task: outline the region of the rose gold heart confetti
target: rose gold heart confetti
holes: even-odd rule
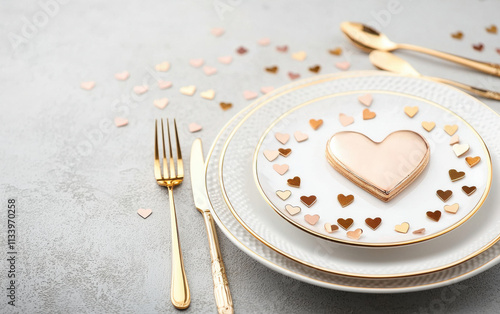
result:
[[[395,231],[397,232],[406,234],[408,232],[410,225],[406,222],[401,223],[403,224],[397,225],[395,227]]]
[[[158,84],[159,89],[167,89],[171,87],[172,86],[172,82],[170,81],[166,81],[160,80],[159,79]]]
[[[429,122],[423,121],[425,122],[421,122],[423,123],[421,124],[424,129],[429,132],[433,130],[435,126],[435,122]]]
[[[319,72],[321,69],[320,65],[317,65],[309,67],[309,71],[315,73],[319,73]]]
[[[294,136],[297,142],[302,142],[307,140],[308,139],[308,135],[299,131],[296,131],[294,134]]]
[[[342,207],[345,207],[351,204],[354,200],[354,196],[352,195],[348,195],[346,196],[342,194],[338,194],[338,198],[337,196],[338,201]]]
[[[259,95],[257,93],[253,91],[246,90],[243,92],[243,96],[246,100],[250,100],[255,98]]]
[[[220,63],[225,64],[230,64],[232,61],[232,56],[221,56],[223,57],[218,57],[217,59]]]
[[[465,160],[466,162],[469,166],[471,168],[473,167],[480,162],[481,158],[478,156],[474,157],[466,157]]]
[[[463,192],[469,196],[473,194],[477,189],[475,186],[462,186],[462,188]]]
[[[310,208],[310,207],[316,203],[317,199],[318,198],[314,195],[310,195],[312,196],[301,196],[300,199],[302,203],[306,205],[306,206]]]
[[[288,46],[284,45],[282,46],[277,46],[276,48],[278,52],[286,53],[288,50]]]
[[[290,190],[286,190],[284,191],[278,190],[277,192],[276,190],[276,194],[280,199],[284,200],[288,199],[291,195],[292,194]]]
[[[273,150],[265,150],[263,153],[265,157],[268,161],[272,161],[276,159],[280,154],[279,151]]]
[[[449,144],[452,145],[459,143],[459,138],[458,134],[456,134],[452,136],[450,140]]]
[[[344,127],[353,123],[354,123],[354,118],[352,116],[348,116],[342,113],[340,113],[339,116],[339,120],[340,122]]]
[[[309,123],[314,130],[316,130],[320,127],[322,126],[323,122],[323,120],[322,119],[314,120],[316,119],[311,119],[310,118]]]
[[[118,127],[122,127],[127,125],[128,123],[128,119],[119,117],[116,117],[114,120],[115,125]]]
[[[363,232],[363,230],[359,228],[353,231],[349,231],[346,233],[347,237],[356,240],[358,240],[361,236]]]
[[[264,86],[266,87],[261,87],[261,89],[260,89],[263,94],[266,94],[274,90],[274,87],[272,86]]]
[[[215,37],[219,37],[223,35],[225,31],[224,28],[216,27],[217,28],[212,28],[211,31],[212,35],[217,36]]]
[[[287,183],[289,186],[298,188],[300,187],[301,181],[300,177],[296,176],[294,178],[290,179],[287,180]]]
[[[366,94],[358,97],[358,101],[362,104],[368,107],[372,104],[373,98],[371,94]]]
[[[146,93],[148,90],[149,89],[148,86],[144,85],[140,85],[138,86],[134,86],[133,91],[138,95],[140,95]]]
[[[455,39],[460,39],[458,40],[462,39],[463,35],[464,34],[460,31],[455,32],[457,33],[453,33],[452,32],[451,37]]]
[[[195,93],[196,89],[196,86],[192,85],[188,86],[185,86],[180,88],[180,92],[185,95],[190,96],[191,96]]]
[[[289,72],[288,71],[288,75],[292,81],[293,80],[296,79],[300,77],[300,74],[299,73]]]
[[[290,135],[289,134],[285,134],[277,132],[276,134],[275,132],[275,137],[279,142],[283,144],[283,145],[287,143],[290,137]]]
[[[150,209],[145,209],[140,208],[137,212],[141,217],[145,219],[149,217],[152,213],[152,210]]]
[[[289,204],[288,203],[285,207],[285,208],[290,215],[293,216],[299,213],[300,213],[301,209],[301,208],[297,206],[293,206]]]
[[[349,69],[351,65],[350,62],[346,61],[342,61],[344,62],[338,62],[334,65],[340,70],[341,70],[345,71]]]
[[[261,46],[266,46],[270,44],[270,39],[268,38],[260,38],[262,39],[258,40],[258,44]]]
[[[420,229],[413,231],[413,234],[425,234],[426,229],[424,228],[420,228]]]
[[[480,52],[484,49],[484,45],[481,43],[477,43],[479,44],[474,44],[472,45],[473,49]]]
[[[458,129],[458,125],[445,125],[444,129],[446,133],[448,133],[451,137]]]
[[[407,106],[405,107],[404,108],[404,112],[411,118],[413,118],[418,112],[420,107],[416,106],[411,107]]]
[[[469,151],[470,147],[468,144],[454,144],[452,147],[453,150],[457,157],[459,157],[463,155],[467,152]]]
[[[340,56],[342,53],[342,49],[339,47],[337,47],[337,48],[329,50],[329,53],[333,55]]]
[[[82,82],[80,85],[81,88],[85,90],[92,90],[95,86],[96,83],[93,81],[88,81],[86,82]]]
[[[248,51],[245,47],[242,46],[240,47],[235,51],[239,54],[242,55],[248,52]]]
[[[232,103],[230,103],[220,102],[220,107],[224,110],[228,110],[233,107]]]
[[[211,89],[200,93],[201,97],[209,100],[213,100],[215,96],[215,91]]]
[[[450,199],[453,193],[451,190],[447,190],[445,191],[441,190],[437,190],[436,195],[444,202],[445,202]]]
[[[128,71],[125,71],[117,73],[114,75],[115,79],[122,81],[123,81],[128,79],[130,75]]]
[[[339,218],[337,221],[338,225],[340,225],[343,229],[347,230],[353,225],[354,221],[352,218],[342,219],[344,218]]]
[[[302,61],[306,59],[307,55],[304,51],[300,51],[292,54],[292,58],[299,61]]]
[[[281,148],[279,149],[278,150],[280,155],[284,157],[288,157],[291,154],[292,150],[288,148],[287,149]]]
[[[155,99],[154,102],[154,106],[155,106],[160,109],[164,109],[167,105],[169,101],[167,98],[163,98],[159,99]]]
[[[500,48],[497,48],[496,51],[499,55],[500,53]]]
[[[454,182],[464,178],[465,177],[465,173],[464,172],[460,172],[454,169],[450,169],[449,171],[449,175],[452,182]]]
[[[491,25],[491,26],[486,28],[486,31],[489,33],[495,34],[497,33],[497,29],[496,25]]]
[[[190,59],[189,64],[194,67],[197,68],[201,67],[204,63],[204,59],[200,58],[196,58],[198,59]]]
[[[441,211],[437,210],[433,212],[431,211],[427,211],[426,214],[428,218],[437,222],[440,220],[441,216]]]
[[[275,164],[274,163],[273,168],[278,174],[283,175],[289,170],[289,166],[286,164],[278,165],[280,164]]]
[[[270,73],[274,73],[273,74],[277,73],[278,69],[278,67],[276,66],[272,66],[270,67],[266,67],[265,70]]]
[[[339,227],[337,225],[333,224],[334,225],[327,223],[325,223],[324,227],[326,231],[326,232],[331,233],[332,233],[339,230]]]
[[[367,108],[363,110],[363,120],[368,120],[372,119],[376,117],[376,113],[371,111]]]
[[[377,218],[367,218],[365,221],[365,222],[372,230],[376,230],[380,225],[382,221],[383,220],[379,217],[375,217]]]
[[[310,215],[308,214],[304,216],[305,221],[311,225],[314,225],[319,221],[320,217],[319,215]]]
[[[198,124],[193,122],[188,125],[189,132],[194,133],[202,130],[202,126]]]
[[[216,73],[217,73],[217,69],[214,67],[208,66],[204,66],[203,69],[203,73],[204,71],[205,75],[210,76]]]
[[[452,205],[445,205],[444,208],[445,211],[452,214],[456,214],[456,212],[457,212],[459,208],[459,204],[457,203],[456,203]]]
[[[168,71],[170,67],[170,63],[166,61],[163,62],[159,64],[155,65],[155,70],[157,71],[164,72]]]

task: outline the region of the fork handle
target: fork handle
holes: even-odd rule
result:
[[[168,186],[171,218],[171,229],[172,251],[172,260],[171,303],[178,309],[185,309],[189,307],[190,303],[190,294],[189,287],[185,271],[179,238],[176,214],[173,192],[173,186]]]
[[[475,87],[458,82],[442,78],[432,77],[427,77],[429,78],[438,82],[439,82],[457,87],[462,89],[470,93],[486,98],[500,101],[500,93]]]
[[[213,219],[210,212],[204,210],[203,215],[208,237],[211,260],[212,275],[214,286],[214,293],[218,314],[230,314],[234,313],[233,304],[223,261]]]

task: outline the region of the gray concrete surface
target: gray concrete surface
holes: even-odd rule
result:
[[[339,31],[339,22],[346,20],[361,21],[374,25],[396,41],[409,42],[474,58],[500,63],[500,35],[487,34],[483,29],[494,22],[499,26],[499,1],[249,1],[241,0],[179,1],[89,1],[0,1],[0,162],[1,220],[0,313],[156,313],[175,312],[169,301],[170,261],[168,202],[166,191],[155,184],[152,171],[153,118],[163,116],[176,117],[182,131],[183,151],[188,156],[191,141],[199,135],[207,148],[226,121],[249,103],[242,96],[242,90],[257,90],[266,85],[280,86],[288,82],[287,71],[299,72],[303,78],[312,75],[306,68],[320,63],[323,73],[336,72],[335,61],[350,60],[353,70],[373,69],[366,55],[354,49]],[[457,285],[429,291],[397,295],[370,295],[333,291],[305,284],[271,271],[246,256],[219,232],[236,311],[243,313],[498,313],[500,309],[499,266]],[[193,303],[186,313],[215,313],[207,245],[201,217],[193,208],[190,186],[188,181],[175,191],[181,237]],[[485,88],[500,90],[500,80],[434,59],[408,52],[401,52],[421,73],[451,78]],[[16,308],[7,304],[7,201],[10,197],[17,200]],[[171,70],[159,76],[174,83],[170,90],[158,90],[153,83],[152,66],[162,61],[171,61]],[[188,64],[189,58],[202,58],[220,71],[209,78]],[[275,51],[275,45],[287,44],[292,52],[303,50],[309,54],[305,62],[299,62]],[[131,93],[131,88],[144,82],[153,88],[140,98]],[[195,84],[199,91],[192,97],[180,95],[178,87]],[[153,99],[168,97],[171,103],[162,111],[153,106]],[[128,117],[130,125],[118,129],[111,123],[116,116]],[[130,70],[131,76],[127,82],[115,81],[113,74],[123,70]],[[216,89],[216,100],[201,99],[199,92],[210,88]],[[135,213],[140,207],[153,209],[153,215],[145,221]],[[187,124],[194,121],[203,125],[201,133],[192,134],[187,131]],[[95,80],[98,85],[89,93],[78,86],[85,80]],[[234,62],[228,66],[217,63],[216,57],[233,54]],[[211,27],[224,27],[227,32],[217,39],[210,34]],[[341,57],[330,56],[326,50],[342,46],[345,52]],[[263,67],[276,64],[281,68],[276,75],[265,73]],[[234,108],[222,112],[219,101],[232,101]],[[458,30],[466,34],[461,41],[453,40],[449,34]],[[272,43],[267,47],[257,46],[257,40],[268,36]],[[241,44],[250,50],[245,56],[236,55],[235,50]],[[484,52],[473,51],[471,44],[483,41]],[[484,101],[499,113],[500,103]]]

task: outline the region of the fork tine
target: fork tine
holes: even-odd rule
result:
[[[154,141],[155,139],[154,150],[154,172],[156,180],[160,180],[162,179],[161,172],[161,168],[159,159],[158,144],[158,124],[156,118],[155,121],[155,134]]]
[[[174,127],[176,140],[177,152],[177,177],[183,178],[184,177],[183,162],[181,151],[181,147],[179,141],[178,133],[176,124],[176,120],[174,118]]]
[[[170,179],[174,179],[176,177],[175,166],[172,151],[171,137],[170,134],[169,120],[167,118],[167,129],[169,146],[170,162]]]
[[[169,177],[169,173],[167,163],[166,152],[165,147],[164,128],[163,119],[161,119],[161,128],[162,134],[163,152],[163,161],[162,159],[163,165],[163,178],[165,179]]]

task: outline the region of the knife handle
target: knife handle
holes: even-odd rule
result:
[[[203,212],[203,215],[208,237],[210,251],[212,274],[214,286],[214,293],[218,314],[230,314],[234,313],[233,304],[226,274],[217,236],[214,222],[210,212]]]

